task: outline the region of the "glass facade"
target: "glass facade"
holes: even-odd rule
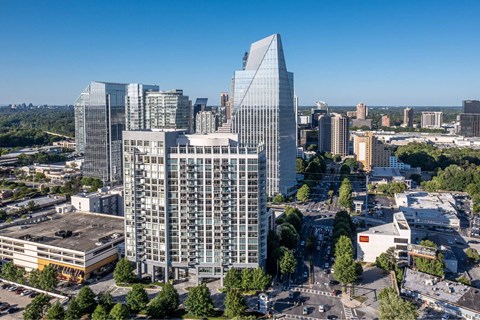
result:
[[[267,195],[272,196],[278,193],[287,194],[291,193],[296,181],[296,166],[295,162],[296,156],[296,131],[294,103],[293,73],[287,72],[280,35],[275,34],[252,44],[249,53],[246,58],[244,70],[235,72],[233,83],[233,112],[232,131],[239,134],[240,142],[247,145],[265,144],[267,163]]]
[[[126,114],[126,126],[127,130],[141,130],[147,128],[146,118],[145,97],[147,91],[158,91],[159,87],[156,85],[129,84],[127,88],[127,93],[125,102]]]
[[[146,129],[183,129],[188,131],[190,127],[191,116],[190,115],[191,104],[188,96],[184,96],[182,90],[175,90],[171,91],[147,92],[145,101],[146,109],[145,115],[146,119]]]

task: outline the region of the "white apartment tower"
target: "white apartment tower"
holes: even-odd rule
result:
[[[189,130],[191,119],[190,113],[191,107],[191,102],[188,96],[183,95],[183,90],[177,90],[166,91],[148,92],[146,93],[145,104],[145,120],[146,124],[145,129],[180,129]]]
[[[188,277],[197,282],[202,278],[222,278],[229,268],[255,268],[264,266],[267,252],[266,182],[265,153],[262,146],[254,147],[244,147],[239,145],[237,136],[233,134],[184,135],[183,131],[125,131],[123,136],[124,154],[124,173],[126,236],[126,257],[135,262],[139,273],[148,273],[155,277],[171,278]]]
[[[233,80],[233,105],[232,132],[239,134],[240,144],[257,145],[261,143],[265,145],[267,162],[267,196],[273,196],[278,193],[289,194],[293,192],[296,181],[296,126],[294,102],[294,90],[293,73],[287,71],[280,34],[274,34],[252,44],[249,53],[244,56],[244,66],[243,70],[235,72]]]
[[[443,117],[443,112],[435,112],[430,111],[426,112],[422,112],[421,123],[421,127],[424,128],[439,129],[442,127]]]
[[[155,85],[131,84],[127,84],[127,93],[125,97],[126,130],[141,130],[147,128],[146,120],[145,97],[147,91],[158,91],[159,87]]]

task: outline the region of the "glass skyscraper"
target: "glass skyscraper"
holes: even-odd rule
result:
[[[280,35],[274,34],[252,44],[248,55],[244,55],[244,66],[243,70],[235,72],[233,80],[233,109],[232,132],[239,134],[240,143],[253,146],[265,145],[267,161],[267,196],[273,196],[278,193],[291,194],[296,183],[296,132],[294,102],[294,88],[293,73],[287,72]]]
[[[147,128],[146,119],[145,100],[145,96],[147,91],[159,91],[159,87],[156,85],[148,85],[138,84],[129,84],[127,87],[127,92],[125,104],[126,112],[126,130],[141,130]]]

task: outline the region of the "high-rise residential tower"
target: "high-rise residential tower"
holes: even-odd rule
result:
[[[221,92],[220,95],[220,107],[222,108],[226,108],[228,104],[229,100],[229,96],[227,92]]]
[[[361,169],[368,171],[372,170],[373,167],[388,167],[390,159],[391,154],[391,150],[370,131],[360,133],[356,133],[354,137],[354,152],[356,160],[361,164]]]
[[[349,141],[349,118],[345,116],[338,114],[334,113],[332,114],[331,123],[332,130],[331,133],[332,137],[331,144],[332,154],[343,156],[347,156],[349,153],[349,147],[348,149]]]
[[[439,112],[429,111],[427,112],[422,112],[421,122],[421,126],[422,128],[426,128],[437,129],[442,127],[443,119],[443,112]]]
[[[127,93],[125,102],[126,124],[126,130],[141,130],[147,128],[146,118],[145,95],[147,91],[158,91],[159,87],[156,85],[130,84],[127,87]]]
[[[183,95],[183,90],[177,90],[179,89],[170,91],[147,92],[145,97],[146,121],[146,129],[181,129],[189,131],[191,127],[191,103],[188,96]]]
[[[317,117],[318,127],[318,151],[323,152],[332,152],[332,117],[327,114],[322,114]]]
[[[368,107],[363,103],[358,103],[356,107],[356,118],[359,120],[365,120],[368,114]]]
[[[296,182],[296,136],[294,102],[294,88],[293,73],[287,71],[280,34],[274,34],[252,44],[249,53],[246,57],[243,70],[235,72],[234,76],[232,132],[238,133],[241,144],[249,145],[257,145],[261,143],[265,145],[267,161],[267,196],[273,196],[278,193],[287,194],[293,193]]]
[[[83,91],[75,103],[75,125],[77,148],[77,152],[84,153],[84,163],[82,167],[82,174],[86,177],[92,177],[101,179],[104,183],[116,183],[122,181],[122,132],[125,128],[125,98],[127,91],[127,84],[102,82],[98,82],[94,81]]]
[[[212,133],[216,132],[219,126],[220,122],[220,118],[219,114],[213,111],[201,111],[196,114],[195,120],[196,122],[195,129],[195,133],[203,134]]]
[[[480,101],[478,100],[465,100],[462,102],[463,108],[463,113],[480,114]]]
[[[390,117],[389,115],[382,115],[381,120],[381,126],[384,127],[389,127],[391,126],[391,122]]]
[[[404,110],[403,125],[407,127],[413,127],[413,123],[414,113],[413,109],[409,107],[405,108]]]
[[[267,247],[267,223],[265,153],[262,145],[255,147],[241,147],[238,143],[237,136],[233,134],[184,135],[182,131],[136,131],[124,132],[125,166],[124,175],[126,236],[125,243],[126,258],[136,263],[139,274],[150,273],[154,282],[157,275],[167,281],[171,275],[176,279],[187,277],[198,282],[203,278],[222,278],[229,268],[250,268],[263,267],[266,261]]]

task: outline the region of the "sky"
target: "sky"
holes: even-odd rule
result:
[[[219,105],[219,92],[229,91],[233,71],[241,69],[243,53],[248,50],[251,43],[274,33],[281,33],[287,67],[295,75],[295,90],[301,105],[312,105],[315,100],[324,100],[330,105],[354,105],[361,101],[372,106],[404,106],[411,105],[460,106],[463,99],[480,99],[480,1],[454,0],[377,0],[283,1],[279,0],[205,1],[147,1],[92,1],[88,0],[76,1],[44,0],[40,1],[0,0],[0,103],[72,104],[91,81],[158,84],[162,90],[181,89],[193,100],[199,97],[208,97],[210,105]]]

